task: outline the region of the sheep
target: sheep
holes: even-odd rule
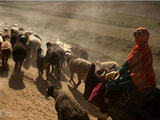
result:
[[[70,45],[63,42],[58,39],[55,41],[56,46],[57,45],[66,52],[72,53],[71,49],[72,47]]]
[[[52,43],[50,42],[46,42],[49,44],[53,47],[53,49],[59,52],[60,56],[60,68],[62,68],[62,66],[65,61],[65,54],[68,53],[72,54],[71,47],[71,46],[65,43],[64,43],[58,39]]]
[[[31,34],[33,33],[27,35],[29,47],[28,55],[27,57],[28,61],[30,59],[34,60],[33,61],[34,64],[36,60],[37,50],[38,47],[41,47],[41,40],[33,35]]]
[[[13,48],[12,54],[14,62],[15,62],[15,70],[19,70],[20,72],[21,68],[22,63],[27,56],[27,52],[26,41],[27,41],[25,36],[22,36],[15,44]]]
[[[5,40],[6,41],[2,42],[1,47],[1,51],[2,61],[2,65],[3,69],[8,63],[8,60],[11,54],[12,50],[12,45],[11,45],[9,36],[5,36]]]
[[[81,83],[82,78],[84,81],[88,73],[88,71],[90,67],[91,63],[88,61],[81,58],[78,58],[68,54],[66,57],[67,62],[69,67],[70,74],[70,78],[69,82],[71,83],[72,81],[75,86],[73,87],[77,88]],[[73,76],[75,72],[78,76],[78,82],[76,85],[73,79]]]
[[[53,86],[49,86],[47,90],[47,97],[51,96],[52,97],[54,98],[56,102],[55,103],[55,108],[57,112],[58,118],[58,120],[89,120],[89,116],[88,116],[87,112],[86,112],[75,102],[66,94],[63,92],[59,91],[57,87]]]
[[[19,27],[18,30],[18,38],[19,40],[22,36],[26,36],[26,32],[27,32],[29,31],[25,31],[25,29],[21,27]]]
[[[47,46],[53,46],[51,47],[55,50],[53,51],[57,51],[59,53],[60,57],[60,69],[62,69],[62,66],[65,60],[65,49],[62,47],[58,45],[60,44],[47,42],[46,45]]]
[[[43,49],[39,47],[37,50],[37,57],[36,61],[39,74],[39,76],[42,76],[43,72],[44,69],[47,68],[48,64],[47,59],[46,61],[46,56],[42,55],[43,50],[41,50]]]
[[[47,52],[46,53],[47,61],[49,64],[47,70],[48,73],[49,71],[49,66],[52,65],[52,72],[50,73],[53,73],[54,69],[55,66],[57,70],[58,68],[59,73],[61,71],[60,68],[60,56],[59,52],[54,49],[51,44],[52,43],[47,42],[46,47],[47,45]]]
[[[8,38],[12,37],[11,36],[10,32],[8,28],[4,28],[4,32],[3,30],[2,34],[3,42],[7,36],[7,38]]]
[[[22,27],[20,27],[19,26],[18,31],[24,31],[26,30]]]
[[[108,62],[103,62],[97,61],[95,62],[96,66],[99,66],[99,68],[114,67],[116,68],[114,69],[119,69],[120,66],[119,65],[117,62],[110,61]]]

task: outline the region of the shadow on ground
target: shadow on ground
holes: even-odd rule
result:
[[[24,72],[18,71],[15,72],[15,70],[10,77],[9,79],[9,83],[8,83],[10,88],[12,88],[16,90],[20,90],[25,88],[25,84],[24,86],[23,80]]]
[[[49,84],[47,80],[45,80],[41,77],[37,77],[35,83],[34,83],[36,86],[38,90],[42,95],[46,96],[46,89],[48,88]]]
[[[5,68],[1,67],[0,68],[0,77],[8,77],[9,71],[9,66],[8,64]]]
[[[109,116],[106,114],[101,114],[98,108],[91,104],[86,101],[88,100],[85,100],[82,94],[83,93],[80,93],[77,89],[73,88],[69,85],[67,85],[69,90],[70,90],[75,100],[85,109],[93,116],[97,117],[101,116],[102,118],[106,118]]]
[[[54,73],[50,74],[52,73],[46,73],[46,77],[47,76],[45,80],[42,76],[39,76],[37,77],[35,82],[34,83],[36,86],[38,90],[42,95],[46,97],[46,92],[47,88],[51,85],[54,85],[60,88],[61,90],[62,86],[61,81],[65,82],[69,81],[67,79],[67,77],[63,72],[59,73],[57,72],[59,71],[55,70]]]
[[[62,88],[62,84],[60,83],[60,79],[56,77],[58,75],[55,75],[48,73],[47,77],[47,81],[48,81],[50,85],[54,85],[60,87],[58,88]]]

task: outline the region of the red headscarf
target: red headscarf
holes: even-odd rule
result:
[[[149,88],[155,86],[155,76],[153,68],[152,63],[153,60],[151,51],[148,44],[149,37],[149,33],[147,29],[143,27],[141,27],[135,30],[138,35],[137,39],[135,36],[135,41],[136,45],[132,50],[128,56],[127,59],[127,61],[131,69],[131,73],[132,81],[135,86],[138,90],[143,90],[145,88]]]

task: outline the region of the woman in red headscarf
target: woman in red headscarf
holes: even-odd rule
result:
[[[136,32],[134,32],[135,42],[136,44],[134,48],[132,49],[127,58],[127,60],[121,67],[118,71],[119,72],[114,72],[107,74],[106,74],[104,79],[108,81],[106,85],[106,90],[105,95],[108,96],[112,95],[114,93],[116,94],[117,91],[129,90],[133,88],[136,88],[145,98],[145,99],[155,86],[155,75],[153,67],[153,62],[152,53],[148,44],[149,37],[149,33],[147,29],[143,27],[141,27],[136,29]],[[115,81],[116,80],[114,80],[117,75],[120,77]]]
[[[115,71],[107,74],[101,77],[102,83],[106,83],[105,85],[106,87],[104,94],[102,93],[104,96],[104,100],[103,98],[104,103],[102,102],[99,104],[103,104],[101,108],[100,108],[102,112],[106,112],[108,104],[109,102],[110,104],[110,99],[109,99],[111,96],[119,94],[121,92],[130,91],[130,93],[134,91],[136,91],[136,94],[138,94],[138,97],[141,97],[141,100],[137,102],[140,104],[151,98],[154,92],[155,84],[155,76],[153,66],[153,62],[152,53],[148,44],[149,37],[149,33],[147,29],[143,27],[139,27],[141,28],[136,29],[136,32],[134,32],[135,41],[136,45],[135,46],[131,51],[128,56],[126,62],[122,65],[118,71]],[[98,92],[101,89],[101,86],[96,86],[92,92],[88,101],[91,102],[95,101],[94,100],[95,91],[99,93],[97,94],[102,94]],[[136,99],[133,95],[133,99],[135,99],[136,101]],[[100,85],[102,84],[97,84]]]

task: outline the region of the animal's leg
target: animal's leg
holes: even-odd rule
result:
[[[38,72],[39,76],[41,76],[41,73],[39,69]]]
[[[58,80],[60,78],[61,68],[61,63],[57,65],[58,71]]]
[[[27,56],[26,60],[27,64],[30,63],[31,55],[31,48],[27,48]]]
[[[6,68],[7,62],[7,55],[4,60],[4,65]]]
[[[61,114],[62,116],[61,112],[56,113],[58,114],[58,120],[62,120]]]
[[[81,74],[78,74],[78,82],[76,86],[73,88],[77,88],[81,83]]]
[[[48,66],[46,68],[46,76],[48,80],[50,68],[50,64],[48,64]]]
[[[42,76],[43,74],[43,70],[39,70],[39,76]]]
[[[19,66],[19,71],[21,71],[22,61],[20,61]]]
[[[71,83],[72,80],[73,82],[73,77],[74,73],[72,72],[70,72],[70,78],[69,82]]]
[[[50,63],[47,67],[46,71],[47,71],[48,74],[50,71]]]
[[[60,74],[61,70],[61,64],[60,62],[57,66],[59,74]]]
[[[4,68],[5,67],[4,58],[2,55],[2,67]]]
[[[8,64],[9,55],[6,59],[6,64]]]
[[[51,75],[54,71],[54,65],[52,65],[52,70]]]
[[[17,70],[18,64],[18,62],[15,62],[15,68],[13,69]]]
[[[74,73],[75,72],[69,72],[71,73],[69,82],[71,83],[72,81],[75,87],[75,85],[76,84],[73,79]]]

